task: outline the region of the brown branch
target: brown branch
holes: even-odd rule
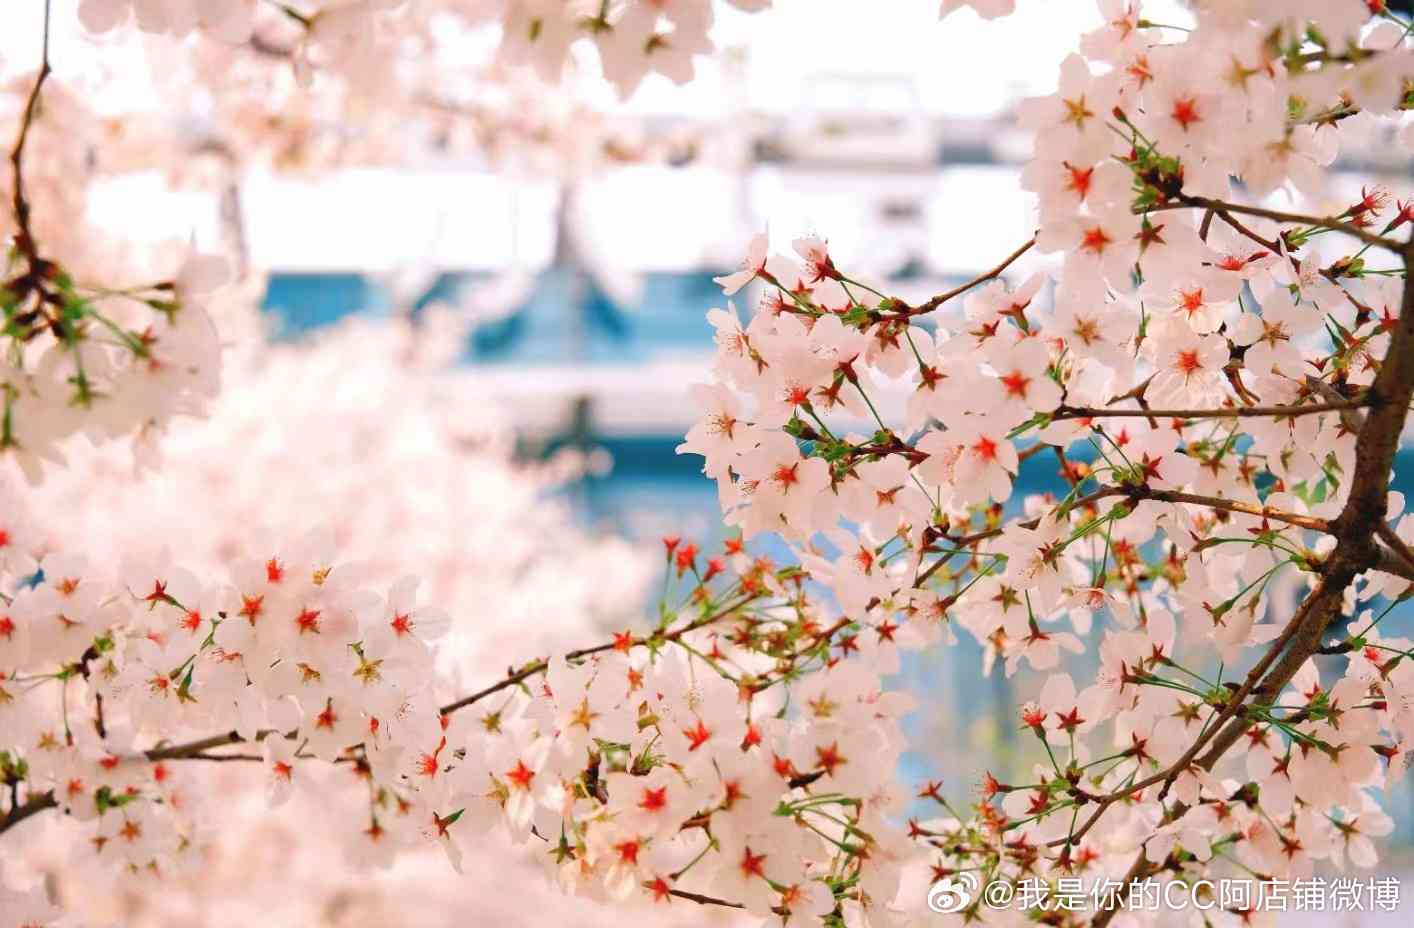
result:
[[[290,19],[308,30],[314,26],[318,14],[307,15],[292,7],[281,0],[266,0],[269,4],[277,9]]]
[[[226,733],[207,737],[202,739],[177,745],[155,748],[143,752],[144,757],[149,761],[155,762],[165,760],[187,759],[199,756],[212,748],[241,743],[246,740],[233,730]],[[260,730],[251,741],[259,743],[272,734],[277,734],[272,730]]]
[[[1105,486],[1075,501],[1069,508],[1080,508],[1105,498],[1123,496],[1133,501],[1149,500],[1167,503],[1196,505],[1219,511],[1240,513],[1328,534],[1334,533],[1331,520],[1218,497],[1177,491],[1152,489],[1145,485],[1131,486]],[[1414,581],[1414,550],[1407,547],[1409,558],[1378,546],[1370,568]],[[940,539],[958,548],[1001,535],[1005,529],[997,527],[954,538],[944,536]],[[915,579],[913,586],[918,587],[933,576],[952,555],[942,555]],[[1017,523],[1020,528],[1034,529],[1040,524],[1042,516]]]
[[[1209,409],[1118,409],[1060,406],[1051,415],[1052,421],[1122,417],[1169,419],[1273,418],[1291,417],[1328,412],[1342,412],[1366,407],[1368,402],[1361,400],[1341,400],[1306,404],[1241,407],[1224,407]]]
[[[1072,502],[1066,509],[1077,509],[1106,498],[1124,496],[1136,501],[1146,499],[1162,502],[1187,503],[1224,511],[1238,512],[1282,522],[1317,531],[1330,532],[1330,524],[1327,520],[1217,497],[1175,491],[1152,489],[1145,485],[1129,486],[1104,486]],[[1004,529],[997,527],[954,538],[946,536],[939,540],[961,547],[1001,535]],[[1044,516],[1016,523],[1020,528],[1035,529]],[[918,578],[920,582],[931,576],[936,567],[936,564]]]
[[[33,793],[29,795],[24,803],[12,807],[9,812],[0,818],[0,834],[18,825],[27,819],[45,810],[57,807],[58,804],[51,790],[41,793]]]
[[[544,659],[538,659],[499,681],[469,695],[444,706],[439,711],[444,715],[457,711],[506,688],[520,684],[525,680],[548,669],[548,662]],[[576,659],[612,649],[612,642],[593,647],[570,652],[564,656],[570,659]]]
[[[261,755],[251,754],[225,754],[195,753],[180,758],[184,760],[219,762],[261,762],[266,759]]]
[[[1215,209],[1210,208],[1206,212],[1201,222],[1199,230],[1199,239],[1206,244],[1213,219],[1216,213]]]
[[[1403,578],[1414,583],[1414,568],[1405,558],[1386,548],[1381,547],[1375,563],[1371,569]]]
[[[1281,245],[1278,241],[1265,238],[1252,230],[1225,211],[1218,211],[1224,222],[1240,234],[1261,246],[1274,255],[1282,253]],[[1321,270],[1321,275],[1333,282],[1337,282],[1340,276],[1333,265]],[[1293,270],[1300,271],[1300,259],[1288,251],[1285,255]],[[1347,289],[1340,287],[1342,295],[1359,309],[1365,309]],[[1206,215],[1213,215],[1211,208]],[[1180,195],[1180,199],[1188,199],[1184,196]]]
[[[1402,255],[1405,246],[1401,242],[1372,233],[1339,219],[1287,212],[1208,198],[1181,194],[1171,202],[1148,207],[1140,211],[1145,213],[1186,208],[1214,209],[1220,215],[1224,212],[1255,216],[1279,222],[1303,224],[1342,232],[1370,245],[1381,247]]]
[[[1321,633],[1332,618],[1340,612],[1344,591],[1355,575],[1344,568],[1339,574],[1327,579],[1308,597],[1277,641],[1272,644],[1261,663],[1266,665],[1290,643],[1290,649],[1259,686],[1250,692],[1260,702],[1271,702],[1309,657],[1319,651]],[[1208,752],[1196,762],[1203,769],[1210,770],[1251,725],[1244,717],[1232,717],[1212,742]],[[1123,880],[1125,884],[1144,879],[1160,870],[1163,866],[1150,863],[1141,845],[1140,851]],[[1164,814],[1163,823],[1178,821],[1189,808],[1184,802],[1178,802]],[[1118,911],[1109,909],[1096,914],[1092,924],[1096,928],[1104,928]],[[1235,696],[1227,705],[1236,707],[1240,702]],[[1215,730],[1217,724],[1207,727],[1204,732]],[[1183,756],[1191,762],[1190,751]]]
[[[745,907],[740,903],[726,900],[694,892],[674,889],[669,889],[667,893],[671,896],[688,900],[704,905],[713,905],[740,909]]]
[[[1407,568],[1414,571],[1414,550],[1396,534],[1387,522],[1382,521],[1376,525],[1376,533],[1381,540],[1385,542],[1392,551]]]
[[[1033,247],[1036,241],[1034,235],[995,267],[981,275],[957,287],[935,296],[926,302],[916,307],[910,307],[901,312],[898,316],[889,318],[905,318],[929,313],[948,301],[983,283],[997,278],[1013,263]]]
[[[502,690],[519,684],[529,678],[546,670],[549,665],[547,659],[539,659],[495,683],[446,705],[439,710],[442,715],[448,715]],[[672,632],[660,635],[656,633],[645,638],[634,638],[630,644],[639,645],[651,641],[669,642],[678,640],[685,634],[713,623],[731,614],[757,597],[753,594],[687,624]],[[568,659],[574,660],[611,650],[616,647],[615,641],[569,652],[564,656]]]
[[[1361,571],[1381,565],[1387,554],[1373,541],[1386,519],[1389,476],[1410,403],[1414,396],[1414,280],[1406,276],[1400,316],[1370,392],[1370,408],[1357,437],[1354,470],[1345,506],[1330,526],[1337,542],[1321,568],[1322,578],[1256,667],[1266,673],[1259,685],[1225,703],[1226,725],[1211,740],[1206,753],[1196,762],[1209,771],[1242,736],[1251,724],[1236,711],[1249,694],[1260,704],[1272,702],[1312,655],[1320,653],[1323,633],[1336,616],[1341,614],[1345,591]],[[1141,848],[1123,881],[1127,883],[1145,878],[1162,868],[1149,862]],[[1097,913],[1092,923],[1095,928],[1105,928],[1118,910],[1108,909]],[[1165,822],[1175,821],[1188,810],[1181,801],[1165,813]],[[1406,268],[1410,263],[1411,245],[1401,247]]]
[[[1273,254],[1281,254],[1280,244],[1274,240],[1268,239],[1260,235],[1239,221],[1224,209],[1216,212],[1227,225],[1245,237],[1254,242]],[[1210,209],[1208,215],[1212,215],[1214,211]]]
[[[1241,513],[1284,523],[1311,530],[1329,533],[1331,527],[1329,520],[1213,496],[1166,490],[1154,490],[1144,486],[1121,488],[1134,499],[1148,499],[1162,502],[1194,504],[1221,511]]]
[[[1132,784],[1095,798],[1098,807],[1079,829],[1066,837],[1050,842],[1051,847],[1076,843],[1094,826],[1109,806],[1155,785],[1163,784],[1158,798],[1161,802],[1174,781],[1189,767],[1212,739],[1218,736],[1219,729],[1242,710],[1244,702],[1258,688],[1263,676],[1285,646],[1296,634],[1305,620],[1304,616],[1318,597],[1313,594],[1304,603],[1261,659],[1249,672],[1242,685],[1227,700],[1221,709],[1205,725],[1193,744],[1170,766]],[[1237,719],[1238,733],[1246,729],[1245,720]],[[1211,759],[1216,761],[1220,752]]]
[[[1094,798],[1099,806],[1078,830],[1050,843],[1049,846],[1073,845],[1092,829],[1109,806],[1160,783],[1158,799],[1161,803],[1176,780],[1196,759],[1210,741],[1220,738],[1219,729],[1231,719],[1239,737],[1247,727],[1246,719],[1234,719],[1243,709],[1244,700],[1255,692],[1269,701],[1275,694],[1268,695],[1258,685],[1263,675],[1307,620],[1307,615],[1321,598],[1313,594],[1305,602],[1263,656],[1251,669],[1243,683],[1216,714],[1204,724],[1202,732],[1179,758],[1160,771],[1125,787]],[[1207,771],[1233,743],[1227,743],[1221,750],[1209,751],[1209,756],[1197,762]],[[1339,596],[1332,599],[1339,605]],[[1179,813],[1171,819],[1179,819]],[[1141,853],[1140,860],[1146,859]]]
[[[1045,451],[1048,446],[1046,443],[1038,441],[1030,446],[1018,452],[1018,463],[1025,461],[1036,455]]]
[[[738,909],[742,909],[746,907],[741,903],[686,890],[668,889],[668,895],[704,905],[718,906]],[[777,915],[789,919],[790,911],[783,906],[773,906],[771,911]],[[645,888],[652,889],[652,884],[645,884]]]
[[[792,777],[788,782],[789,787],[793,789],[797,788],[801,788],[812,784],[818,780],[824,775],[826,771],[822,769]]]
[[[1105,405],[1112,406],[1129,399],[1133,399],[1138,401],[1143,405],[1144,398],[1148,388],[1156,375],[1152,374],[1136,385],[1128,391],[1110,398]]]
[[[1308,375],[1304,378],[1304,383],[1308,390],[1323,397],[1330,402],[1339,402],[1346,399],[1335,387],[1318,377]],[[1351,434],[1358,434],[1364,423],[1364,416],[1355,409],[1347,409],[1340,412],[1343,425]]]
[[[785,678],[785,674],[794,668],[794,662],[802,657],[806,657],[823,642],[830,642],[835,634],[853,623],[853,619],[842,617],[829,627],[810,634],[804,647],[795,647],[791,654],[778,658],[778,666],[783,660],[787,669],[778,673],[775,678],[770,677],[769,672],[750,686],[749,691],[753,694],[763,691]],[[809,774],[791,781],[792,786],[809,784],[814,782],[819,777]]]
[[[1345,509],[1340,517],[1350,535],[1354,535],[1357,529],[1365,533],[1367,542],[1369,531],[1384,521],[1390,472],[1398,447],[1399,439],[1414,392],[1414,279],[1405,278],[1401,312],[1375,380],[1367,394],[1371,406],[1356,441],[1355,471]],[[1405,253],[1405,264],[1409,264],[1409,252]]]
[[[1001,535],[1003,531],[1002,526],[958,537],[943,536],[940,540],[959,548]],[[1116,487],[1104,487],[1074,501],[1068,506],[1068,510],[1080,508],[1104,498],[1121,495],[1127,495],[1128,491],[1124,488]],[[935,574],[953,555],[945,553],[914,579],[912,586],[918,588]],[[1045,517],[1037,517],[1014,524],[1022,528],[1035,529]]]
[[[37,111],[40,93],[46,80],[52,72],[49,55],[49,46],[51,1],[45,0],[43,24],[42,54],[41,63],[36,80],[26,102],[17,139],[10,156],[13,173],[13,207],[17,225],[16,248],[29,260],[31,273],[38,274],[43,264],[37,253],[37,248],[31,227],[31,208],[24,191],[23,166],[23,156]]]

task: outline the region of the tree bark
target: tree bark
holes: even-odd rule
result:
[[[1322,635],[1341,611],[1344,594],[1359,573],[1380,565],[1383,555],[1375,540],[1376,530],[1386,520],[1389,478],[1408,410],[1414,395],[1414,276],[1405,278],[1400,316],[1370,393],[1370,406],[1357,437],[1355,463],[1346,504],[1330,526],[1337,543],[1321,568],[1321,580],[1294,614],[1286,634],[1272,647],[1278,652],[1285,649],[1251,694],[1256,703],[1270,703],[1321,646]],[[1227,722],[1197,763],[1209,771],[1252,724],[1239,715]],[[1124,880],[1126,884],[1160,872],[1164,865],[1149,863],[1142,847]],[[1098,912],[1092,920],[1092,928],[1104,928],[1120,910],[1113,908]],[[1180,801],[1165,814],[1164,822],[1177,821],[1189,808]],[[1407,273],[1414,247],[1414,243],[1403,245],[1403,258]]]

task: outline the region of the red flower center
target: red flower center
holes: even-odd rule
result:
[[[639,850],[641,846],[639,840],[630,840],[614,845],[614,849],[619,855],[620,861],[624,863],[636,864]]]
[[[1113,241],[1100,226],[1095,226],[1083,231],[1080,249],[1098,254],[1102,254],[1106,247]]]
[[[666,807],[666,787],[661,787],[657,789],[644,789],[642,797],[638,805],[646,811],[653,812],[660,811]]]
[[[747,846],[738,865],[743,878],[755,876],[764,879],[763,865],[766,855],[754,855]]]
[[[250,625],[254,626],[257,620],[263,611],[263,595],[258,595],[253,597],[242,595],[242,606],[239,612],[240,615],[246,617]]]
[[[1028,387],[1032,379],[1018,371],[1014,371],[1001,378],[1001,382],[1005,389],[1008,396],[1012,396],[1025,399]]]
[[[1171,116],[1186,132],[1192,124],[1201,120],[1195,99],[1191,97],[1186,97],[1175,100]]]
[[[306,607],[301,609],[300,613],[296,616],[295,621],[298,629],[301,634],[308,633],[318,634],[320,632],[319,621],[320,611],[310,609]]]
[[[694,751],[707,742],[711,736],[711,732],[704,725],[699,717],[694,728],[690,729],[684,729],[683,734],[689,741],[689,750]]]
[[[515,767],[506,773],[506,777],[519,789],[523,791],[528,791],[535,775],[534,771],[527,767],[523,761],[518,761]]]

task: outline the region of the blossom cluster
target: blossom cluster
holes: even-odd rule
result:
[[[140,443],[155,442],[173,416],[200,416],[220,388],[220,350],[216,331],[203,304],[205,295],[225,278],[224,261],[197,254],[186,260],[174,278],[151,285],[117,291],[79,285],[62,268],[39,257],[12,259],[0,289],[4,350],[0,363],[0,453],[13,459],[31,481],[39,482],[46,467],[63,462],[63,444],[79,433],[95,444],[127,436]]]
[[[451,694],[457,681],[478,682],[504,671],[506,654],[548,654],[570,642],[597,639],[638,619],[649,586],[657,583],[658,545],[637,545],[580,528],[556,488],[582,465],[556,458],[542,464],[515,461],[508,426],[494,409],[468,408],[452,399],[475,386],[444,367],[452,321],[446,308],[426,307],[415,324],[405,317],[351,318],[303,341],[275,342],[261,334],[259,312],[242,288],[226,288],[211,309],[224,333],[235,340],[223,360],[223,389],[206,419],[173,431],[144,470],[135,474],[126,449],[111,445],[78,454],[23,495],[31,511],[65,514],[45,521],[41,548],[83,551],[92,563],[116,564],[164,539],[181,538],[181,563],[200,576],[221,576],[232,553],[267,538],[294,537],[313,524],[328,525],[343,561],[358,564],[361,585],[385,590],[411,569],[423,580],[418,592],[436,602],[458,603],[455,624],[439,641],[436,670]],[[527,847],[517,860],[500,840],[467,847],[464,877],[450,882],[443,853],[430,843],[407,848],[391,870],[344,867],[345,828],[300,827],[300,822],[360,822],[367,813],[367,787],[350,764],[301,766],[302,785],[274,816],[266,812],[258,750],[244,750],[230,763],[173,763],[170,770],[221,801],[200,805],[196,861],[180,871],[168,867],[159,891],[92,856],[71,854],[84,829],[60,816],[43,816],[16,833],[6,875],[20,885],[44,873],[72,922],[104,925],[119,912],[127,925],[159,924],[182,913],[258,911],[279,922],[304,923],[351,893],[359,895],[359,925],[387,923],[378,913],[391,904],[417,924],[442,923],[435,901],[439,893],[475,892],[477,875],[495,868],[495,886],[521,895],[546,891],[540,854]],[[588,924],[607,924],[611,906],[568,901]],[[302,891],[273,905],[269,888],[294,882]],[[659,909],[663,925],[688,916],[688,906]],[[341,862],[329,869],[310,868],[316,860]],[[406,911],[410,894],[422,908]]]
[[[551,84],[558,81],[572,55],[571,48],[583,41],[598,51],[604,76],[628,97],[649,73],[661,74],[680,84],[692,80],[696,58],[714,51],[709,35],[714,19],[714,0],[504,0],[490,4],[428,4],[476,23],[496,22],[502,33],[500,57],[505,63],[530,66]],[[243,44],[260,35],[261,12],[294,24],[302,34],[293,59],[304,72],[317,63],[350,69],[364,63],[380,31],[398,28],[398,18],[410,13],[404,0],[346,0],[323,4],[274,3],[272,12],[253,0],[83,0],[78,11],[83,27],[99,35],[131,22],[145,32],[182,37],[196,30],[224,43]],[[753,13],[768,8],[771,0],[729,0],[733,6]]]
[[[256,0],[205,0],[195,4],[193,0],[80,0],[78,11],[79,20],[91,33],[102,34],[131,23],[144,32],[181,38],[197,30],[216,40],[233,44],[251,41],[264,4]],[[270,3],[271,12],[301,25],[315,41],[319,38],[344,38],[355,31],[374,27],[373,18],[403,5],[404,0],[333,0],[314,4]]]
[[[731,542],[721,557],[703,558],[694,544],[668,539],[666,567],[674,583],[651,631],[616,633],[608,644],[526,663],[492,685],[461,699],[433,661],[433,645],[448,629],[450,616],[418,602],[416,580],[398,581],[383,596],[364,590],[358,567],[337,560],[329,536],[318,534],[232,562],[223,582],[206,581],[163,557],[126,559],[112,578],[75,556],[48,549],[22,498],[9,495],[0,532],[8,588],[0,631],[0,754],[7,780],[26,792],[9,819],[57,806],[82,828],[83,847],[136,879],[160,879],[199,861],[209,800],[182,763],[220,759],[229,744],[256,748],[271,803],[279,806],[305,779],[311,762],[339,764],[369,785],[363,810],[336,821],[354,863],[387,865],[400,847],[440,846],[456,865],[462,844],[493,828],[514,843],[540,842],[559,882],[581,893],[615,899],[721,898],[764,915],[823,915],[845,907],[884,908],[897,896],[904,864],[918,854],[893,820],[904,798],[892,773],[903,743],[896,722],[910,700],[881,691],[878,674],[855,659],[868,636],[846,619],[829,622],[804,589],[798,568],[777,569]]]
[[[926,882],[963,873],[1015,883],[1095,874],[1175,881],[1228,870],[1299,879],[1319,865],[1371,867],[1390,824],[1374,794],[1401,777],[1414,744],[1414,643],[1390,628],[1414,578],[1414,519],[1389,477],[1414,390],[1414,317],[1404,311],[1412,207],[1381,187],[1336,191],[1325,168],[1370,137],[1409,139],[1413,26],[1375,2],[1195,3],[1193,26],[1149,22],[1135,0],[1101,0],[1104,22],[1062,66],[1057,93],[1025,102],[1018,117],[1036,143],[1021,180],[1038,202],[1036,234],[987,274],[916,304],[842,271],[824,238],[802,237],[784,257],[759,235],[725,292],[763,291],[751,319],[715,309],[716,381],[696,390],[704,412],[680,450],[701,455],[736,535],[713,557],[680,538],[664,539],[665,589],[655,620],[591,646],[524,661],[478,689],[465,687],[438,652],[452,615],[421,603],[416,579],[372,578],[343,548],[351,533],[287,525],[271,543],[236,516],[236,534],[200,546],[173,528],[161,537],[183,557],[137,544],[84,560],[84,538],[56,541],[51,508],[0,489],[0,775],[10,790],[0,834],[59,809],[80,853],[144,885],[198,865],[215,816],[193,765],[240,760],[260,769],[271,804],[318,790],[331,770],[361,785],[356,811],[328,817],[354,862],[386,866],[401,849],[436,848],[456,863],[486,830],[532,850],[561,886],[594,898],[732,906],[780,922],[891,926],[928,920]],[[204,258],[154,287],[82,286],[32,196],[48,57],[18,116],[4,300],[8,348],[3,437],[34,475],[64,436],[146,430],[210,393],[216,350],[195,296],[219,274]],[[895,782],[908,699],[881,686],[908,650],[955,639],[959,628],[980,644],[986,669],[1041,671],[1045,683],[1017,715],[1038,763],[987,778],[965,811],[935,782],[908,797]],[[706,0],[580,5],[511,0],[504,53],[556,74],[581,35],[598,45],[610,78],[629,90],[652,68],[684,80],[711,24]],[[242,35],[251,3],[178,4],[131,0],[83,5],[95,30],[135,17],[144,30]],[[1024,461],[1055,459],[1054,492],[1012,497]],[[18,898],[0,883],[0,902],[29,922],[54,918],[42,891]],[[799,563],[779,565],[745,547],[767,533],[785,537]],[[386,427],[333,408],[355,449]],[[957,917],[1030,923],[1040,912],[982,910],[977,899]],[[276,11],[313,36],[326,16],[275,3]],[[909,798],[936,803],[940,816],[901,824]],[[1264,916],[1232,905],[1209,917],[1235,926]],[[1104,907],[1092,924],[1151,917]],[[1006,275],[1040,255],[1054,256],[1023,280]],[[1077,684],[1078,656],[1093,649],[1095,672]],[[110,307],[161,317],[151,329]],[[1275,193],[1290,194],[1304,212],[1276,208]],[[369,51],[362,27],[341,48]],[[1010,2],[966,4],[999,16]]]
[[[709,34],[714,18],[714,0],[630,0],[624,3],[593,2],[565,3],[542,0],[508,0],[504,16],[501,55],[507,62],[532,65],[548,82],[558,80],[576,42],[588,38],[598,50],[604,75],[626,98],[651,73],[658,73],[682,85],[694,76],[694,59],[714,50]],[[771,0],[729,0],[732,6],[752,13],[768,8]]]
[[[86,186],[73,180],[90,171],[82,145],[103,140],[102,120],[62,88],[45,86],[47,70],[39,78],[24,85],[25,95],[8,126],[17,138],[3,172],[9,208],[0,219],[0,232],[11,243],[0,266],[0,458],[15,461],[32,483],[63,460],[66,445],[78,434],[97,444],[120,437],[154,442],[174,417],[199,415],[220,387],[220,350],[206,302],[228,275],[225,260],[177,246],[142,260],[110,235],[96,233],[84,216],[90,205]],[[131,284],[154,265],[159,269],[151,283]]]
[[[583,149],[584,116],[556,114],[541,85],[527,93],[502,65],[529,62],[543,76],[557,80],[578,40],[601,50],[606,75],[628,95],[650,71],[687,81],[696,56],[710,51],[711,0],[588,4],[513,0],[497,4],[406,4],[396,0],[303,4],[226,0],[86,0],[78,5],[79,24],[92,36],[136,30],[181,38],[197,30],[218,41],[170,48],[152,84],[176,109],[166,121],[140,109],[110,120],[81,103],[82,69],[75,63],[50,64],[50,9],[46,2],[36,75],[6,88],[15,105],[4,132],[15,141],[0,174],[9,205],[0,230],[12,243],[0,272],[0,401],[0,456],[15,459],[32,482],[62,462],[80,433],[93,444],[130,436],[149,453],[175,416],[201,415],[219,388],[219,338],[204,307],[208,291],[228,275],[215,257],[198,256],[185,263],[143,259],[132,243],[94,224],[89,188],[115,175],[161,169],[174,184],[219,189],[232,253],[244,248],[238,191],[245,170],[261,162],[301,169],[345,162],[407,158],[408,102],[429,111],[428,146],[445,150],[450,134],[470,135],[476,148],[543,146],[565,118],[573,123],[574,145]],[[464,37],[499,21],[502,34],[497,55],[449,65],[438,43],[450,29]],[[476,107],[463,107],[458,97],[470,83],[520,88],[500,112],[484,100],[505,94],[477,94]],[[361,138],[330,128],[348,122],[363,127]],[[316,72],[330,76],[318,94],[310,89]],[[466,81],[435,72],[473,70]],[[740,0],[744,10],[764,9],[761,0]],[[210,90],[193,102],[193,82]],[[243,272],[247,255],[228,256]],[[549,108],[542,121],[531,111]]]
[[[253,540],[296,537],[313,525],[327,525],[343,558],[361,565],[365,583],[382,586],[415,571],[429,600],[457,604],[458,621],[443,642],[441,669],[468,681],[502,670],[506,652],[543,653],[636,620],[658,580],[655,544],[637,543],[580,525],[560,490],[591,465],[566,451],[543,462],[517,460],[511,424],[502,411],[458,401],[480,387],[473,372],[448,370],[451,321],[437,322],[446,311],[427,306],[414,324],[406,316],[352,317],[301,340],[280,341],[262,333],[259,309],[236,289],[213,306],[220,328],[236,340],[224,354],[223,389],[204,420],[188,423],[157,446],[143,468],[135,470],[126,449],[112,446],[79,456],[25,495],[32,510],[66,514],[46,524],[45,544],[111,563],[170,538],[183,538],[181,562],[196,574],[213,575]]]
[[[788,256],[757,235],[739,271],[718,280],[729,298],[751,283],[762,296],[745,324],[731,305],[708,314],[716,333],[715,383],[697,388],[703,414],[679,451],[702,455],[727,519],[748,537],[779,532],[852,620],[901,636],[951,639],[959,627],[982,645],[984,665],[1047,673],[1039,698],[1021,709],[1020,724],[1045,748],[1045,760],[1010,783],[989,776],[971,813],[956,810],[936,783],[922,791],[948,814],[913,826],[913,837],[934,849],[938,877],[969,870],[986,880],[1097,873],[1187,879],[1213,865],[1301,877],[1319,861],[1373,865],[1373,838],[1391,830],[1369,790],[1400,778],[1414,742],[1409,642],[1376,627],[1406,595],[1414,576],[1414,519],[1388,485],[1393,448],[1411,398],[1404,242],[1393,237],[1414,213],[1380,186],[1332,197],[1324,172],[1346,142],[1401,123],[1414,70],[1409,26],[1376,4],[1197,4],[1195,27],[1152,25],[1132,0],[1101,0],[1105,21],[1062,66],[1056,93],[1022,103],[1017,118],[1036,138],[1021,181],[1037,200],[1037,233],[986,275],[915,305],[848,275],[819,236],[796,239]],[[1038,455],[1058,461],[1054,491],[1011,500],[1022,460]],[[1094,682],[1079,686],[1063,665],[1099,642]],[[1284,213],[1256,199],[1279,190],[1308,197],[1316,212]],[[1038,253],[1056,257],[1025,279],[1006,280],[1007,270]],[[1344,669],[1321,675],[1315,656],[1347,654]],[[1321,637],[1343,615],[1352,620],[1333,644]],[[1290,592],[1311,591],[1288,619]],[[1024,924],[1035,912],[989,913]]]

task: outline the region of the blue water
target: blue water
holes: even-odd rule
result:
[[[287,336],[318,330],[356,312],[383,314],[389,310],[391,301],[386,290],[367,277],[355,274],[289,274],[272,275],[263,303],[264,310],[276,320],[279,330]]]
[[[480,326],[472,335],[462,353],[469,363],[502,365],[561,363],[591,364],[643,361],[660,352],[701,348],[709,334],[703,316],[705,309],[722,303],[721,291],[709,273],[649,273],[642,275],[639,308],[621,306],[587,275],[554,267],[540,275],[522,307],[501,319]],[[265,309],[279,320],[281,331],[291,336],[311,331],[357,312],[387,312],[393,303],[388,290],[373,280],[352,274],[281,274],[272,276],[264,302]],[[453,302],[468,289],[488,280],[485,274],[446,273],[413,303],[415,312],[435,300]]]

